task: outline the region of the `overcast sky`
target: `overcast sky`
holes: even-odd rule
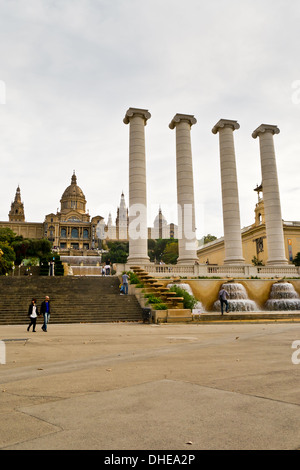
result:
[[[241,128],[234,133],[242,227],[253,224],[257,195],[253,190],[261,181],[259,142],[250,135],[261,123],[274,124],[280,128],[280,134],[274,136],[283,220],[299,220],[300,118],[300,2],[275,0],[85,0],[0,0],[0,220],[8,220],[8,214],[16,189],[20,185],[26,220],[30,222],[43,222],[45,215],[60,209],[60,199],[75,169],[78,184],[85,194],[90,216],[100,215],[107,219],[110,210],[114,221],[122,190],[128,203],[128,163],[129,127],[122,122],[127,109],[133,107],[148,109],[152,116],[145,128],[147,173],[148,225],[152,224],[160,204],[168,222],[177,222],[176,205],[175,131],[167,127],[176,113],[194,114],[198,122],[191,130],[195,193],[197,238],[209,233],[218,236],[223,236],[222,208],[218,135],[212,134],[211,129],[220,118],[237,120]]]

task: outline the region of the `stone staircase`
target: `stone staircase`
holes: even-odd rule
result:
[[[8,277],[0,276],[0,324],[25,324],[29,322],[27,314],[31,299],[35,296],[39,308],[46,295],[50,296],[51,304],[51,323],[73,323],[126,322],[142,321],[142,309],[134,295],[120,295],[119,290],[120,281],[116,276],[98,277],[94,276],[82,277],[71,276],[65,277]],[[42,317],[39,317],[37,323],[42,324]]]

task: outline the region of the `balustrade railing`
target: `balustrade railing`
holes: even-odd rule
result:
[[[138,266],[150,274],[159,277],[170,277],[176,275],[183,277],[190,277],[194,278],[201,277],[225,277],[248,278],[254,277],[263,278],[290,277],[300,277],[300,268],[294,265],[276,266],[263,266],[241,265],[209,265],[205,264],[185,265],[175,265],[165,264],[159,265],[152,263],[151,263]],[[117,274],[121,274],[122,272],[131,270],[131,266],[128,264],[116,264],[116,268]]]

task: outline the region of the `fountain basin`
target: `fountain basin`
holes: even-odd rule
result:
[[[273,284],[271,290],[269,298],[265,304],[265,308],[270,311],[279,311],[300,310],[300,298],[293,285],[286,281],[281,281]]]
[[[245,288],[243,285],[237,282],[228,282],[223,284],[222,284],[221,288],[227,291],[228,295],[228,311],[235,312],[242,312],[259,311],[257,304],[253,301],[249,299]],[[213,305],[213,311],[221,311],[221,304],[220,300],[216,300]]]

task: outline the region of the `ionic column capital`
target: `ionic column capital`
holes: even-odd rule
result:
[[[173,118],[169,125],[170,130],[171,129],[174,129],[176,126],[178,124],[183,121],[183,122],[187,122],[191,126],[197,123],[197,122],[196,118],[192,115],[182,114],[177,113]]]
[[[147,121],[147,120],[151,118],[151,115],[149,111],[145,109],[133,108],[129,108],[126,113],[124,118],[123,121],[125,124],[129,124],[131,118],[135,116],[138,116],[144,119],[144,125],[146,125]]]
[[[275,125],[261,124],[258,128],[253,131],[252,136],[252,137],[256,139],[259,135],[264,133],[269,132],[273,134],[278,134],[280,133],[280,129]]]
[[[215,125],[212,129],[212,133],[216,135],[220,128],[221,129],[227,127],[232,128],[233,131],[240,128],[240,126],[237,121],[234,120],[220,119]]]

